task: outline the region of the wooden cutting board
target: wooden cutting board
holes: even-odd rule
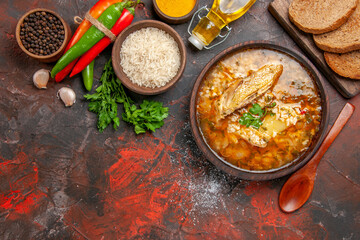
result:
[[[356,95],[360,92],[360,81],[342,77],[338,75],[330,69],[326,63],[323,55],[323,51],[318,48],[315,44],[313,40],[312,35],[301,31],[296,26],[291,23],[288,17],[288,9],[290,4],[293,0],[274,0],[269,6],[269,11],[277,20],[293,39],[299,46],[308,56],[324,75],[327,80],[346,98],[350,98]]]

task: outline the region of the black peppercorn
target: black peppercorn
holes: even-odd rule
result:
[[[20,32],[20,38],[23,45],[28,51],[36,55],[45,56],[51,54],[55,52],[59,49],[63,42],[65,38],[65,34],[64,27],[61,22],[57,17],[50,13],[43,11],[33,13],[25,17],[21,25]]]

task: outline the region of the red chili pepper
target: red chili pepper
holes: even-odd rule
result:
[[[303,114],[301,115],[306,114],[306,110],[301,110],[300,113]]]
[[[99,0],[89,11],[90,15],[97,19],[108,7],[115,3],[122,2],[122,0]],[[67,46],[64,53],[68,51],[84,34],[91,26],[91,24],[88,20],[84,19],[81,23],[72,37]],[[73,67],[76,63],[78,59],[76,59],[67,66],[55,76],[55,81],[57,82],[61,82],[71,71]]]
[[[111,42],[111,40],[107,37],[102,38],[100,41],[84,54],[80,57],[79,61],[77,62],[70,75],[70,78],[78,73],[79,73],[97,57]],[[124,9],[121,16],[120,17],[112,28],[111,31],[113,34],[117,36],[121,31],[131,24],[132,21],[134,17],[132,13],[127,9]]]

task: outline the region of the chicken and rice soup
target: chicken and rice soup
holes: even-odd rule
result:
[[[198,91],[196,108],[198,125],[205,141],[211,149],[217,153],[221,158],[238,167],[250,170],[266,170],[278,168],[299,158],[308,149],[320,127],[322,109],[320,95],[313,78],[297,60],[283,53],[273,50],[256,48],[239,51],[226,57],[213,66],[204,78]]]

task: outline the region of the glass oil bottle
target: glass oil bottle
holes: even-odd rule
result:
[[[206,47],[218,36],[225,38],[216,45],[224,41],[230,32],[231,30],[227,25],[231,22],[241,17],[254,4],[256,0],[215,0],[210,10],[205,7],[199,9],[197,13],[194,14],[193,19],[201,10],[206,9],[208,10],[208,14],[200,19],[199,23],[195,27],[190,34],[189,41],[196,47],[200,50],[204,48],[208,49],[212,47]],[[226,25],[228,32],[226,36],[219,35],[221,31]],[[191,27],[191,22],[189,27]]]

